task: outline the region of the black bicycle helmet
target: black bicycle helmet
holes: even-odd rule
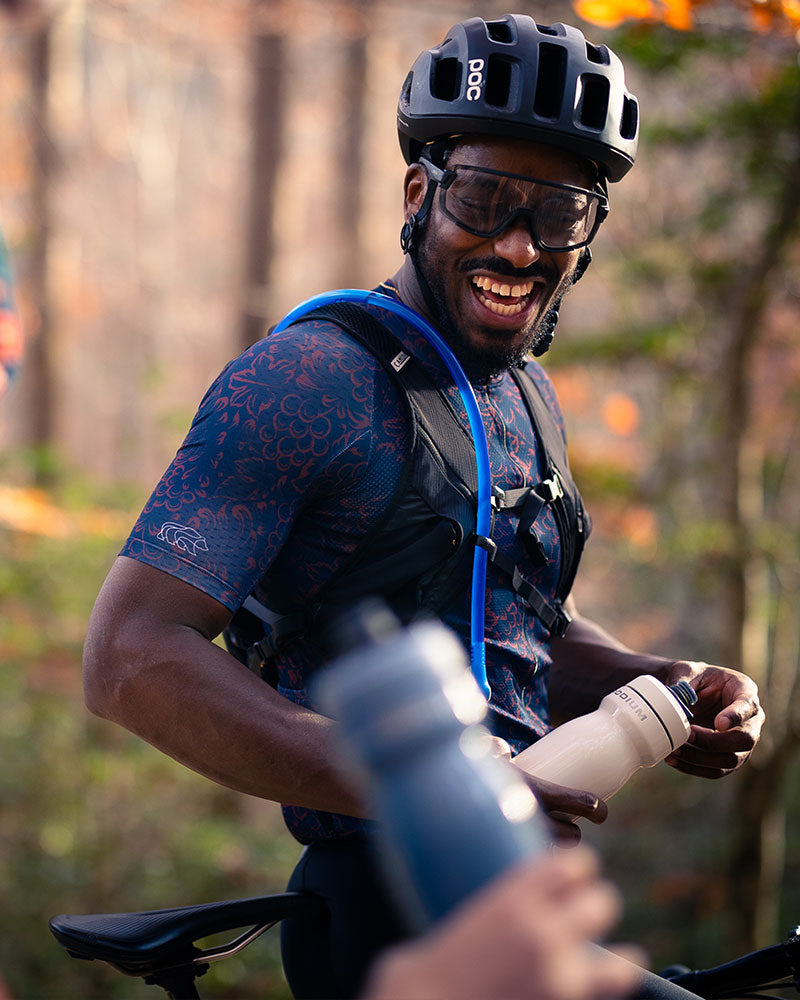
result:
[[[634,163],[639,121],[637,100],[625,88],[624,69],[620,59],[604,45],[596,46],[587,41],[579,29],[562,23],[542,27],[528,15],[508,14],[492,22],[476,17],[455,24],[439,47],[421,52],[404,82],[396,114],[400,144],[407,163],[417,162],[423,147],[436,138],[464,134],[497,135],[552,144],[592,160],[601,167],[609,181],[619,181]]]

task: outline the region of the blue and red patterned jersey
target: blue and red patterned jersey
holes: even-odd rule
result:
[[[395,492],[408,451],[409,433],[397,385],[371,353],[330,321],[319,319],[300,323],[260,341],[229,364],[206,393],[186,439],[145,506],[122,552],[188,582],[235,611],[268,574],[270,593],[287,595],[281,613],[305,609],[378,519]],[[490,719],[493,730],[518,752],[548,730],[547,681],[551,658],[547,630],[512,589],[510,579],[490,565],[487,576],[485,631],[487,676],[491,686]],[[540,483],[547,472],[526,407],[511,376],[504,374],[474,388],[487,433],[493,484],[507,490]],[[547,565],[534,565],[516,536],[517,516],[497,516],[492,539],[513,558],[548,601],[554,599],[559,567],[558,529],[548,507],[537,519],[537,531],[547,556]],[[313,707],[308,690],[310,677],[322,666],[313,638],[296,640],[278,655],[279,693],[293,701]],[[464,405],[439,356],[422,335],[394,313],[377,309],[376,315],[446,388],[453,407],[468,428]],[[359,820],[297,808],[283,810],[290,830],[302,843],[340,835],[366,826]],[[443,618],[470,647],[470,596],[466,588]],[[554,391],[542,367],[531,361],[528,368],[564,428]]]

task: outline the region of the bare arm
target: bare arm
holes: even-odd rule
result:
[[[664,682],[674,661],[667,658],[638,653],[625,646],[596,623],[580,615],[571,596],[565,605],[573,620],[563,638],[553,640],[551,645],[553,660],[549,685],[550,710],[553,721],[559,723],[594,710],[605,695],[643,674],[652,674]]]
[[[365,815],[360,794],[339,764],[335,722],[286,700],[212,641],[232,617],[225,607],[192,586],[135,560],[119,557],[99,594],[89,624],[84,653],[84,684],[87,706],[93,713],[120,724],[191,769],[235,790],[288,804],[354,815]]]
[[[748,676],[730,668],[696,661],[676,660],[636,652],[623,645],[594,622],[580,616],[570,597],[567,608],[574,619],[565,636],[552,642],[553,664],[550,680],[551,715],[556,724],[595,709],[604,695],[642,674],[649,673],[669,685],[685,678],[699,694],[689,741],[666,759],[670,765],[686,773],[716,779],[738,768],[747,760],[758,742],[765,715],[759,701],[757,685]]]

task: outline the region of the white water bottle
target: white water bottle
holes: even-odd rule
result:
[[[529,774],[564,786],[591,792],[604,801],[617,792],[638,769],[655,765],[688,740],[690,731],[691,706],[697,702],[697,694],[685,680],[668,687],[651,675],[643,675],[604,697],[596,711],[562,724],[512,759],[514,763]]]

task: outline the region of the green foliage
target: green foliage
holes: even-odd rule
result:
[[[754,942],[746,920],[758,908],[754,895],[738,894],[738,885],[755,884],[758,871],[732,871],[733,856],[758,858],[758,838],[768,826],[782,830],[781,805],[787,809],[785,877],[762,887],[758,923],[770,927],[767,900],[780,909],[781,931],[798,922],[798,733],[790,727],[787,694],[798,671],[797,640],[800,480],[796,445],[798,305],[793,270],[800,245],[796,215],[800,130],[800,69],[791,40],[685,33],[639,25],[616,32],[609,45],[656,83],[655,111],[642,102],[643,132],[636,170],[649,171],[639,189],[619,190],[614,212],[631,196],[640,200],[617,227],[602,277],[617,307],[603,327],[559,345],[555,364],[587,364],[600,386],[634,386],[645,416],[636,437],[640,460],[615,469],[613,445],[578,473],[593,501],[596,531],[587,553],[586,571],[599,582],[598,618],[631,631],[633,646],[645,635],[656,652],[739,665],[758,679],[767,711],[767,739],[760,753],[787,742],[774,768],[795,759],[775,818],[757,817],[743,824],[745,785],[732,779],[714,786],[658,768],[615,800],[607,829],[592,833],[629,902],[623,932],[650,948],[654,963],[723,961]],[[614,535],[628,506],[646,503],[658,526],[656,539],[646,548]]]
[[[122,540],[83,533],[56,538],[0,528],[0,659],[0,878],[5,903],[0,911],[0,972],[15,996],[29,1000],[154,997],[156,992],[99,964],[75,962],[56,944],[46,925],[55,913],[116,912],[187,904],[282,890],[300,849],[283,827],[277,806],[240,796],[211,784],[114,726],[90,717],[84,708],[80,686],[81,641],[94,598]],[[252,945],[242,957],[219,963],[203,978],[203,995],[220,998],[247,995],[279,998],[288,995],[280,969],[277,934],[273,932]],[[74,515],[97,508],[100,491],[59,470],[55,494]],[[127,491],[102,497],[120,513],[128,504]],[[127,508],[127,521],[133,520],[135,508]]]
[[[676,73],[692,72],[692,61],[699,55],[717,55],[726,58],[734,58],[742,54],[742,40],[729,35],[707,36],[699,32],[689,32],[677,31],[662,24],[648,23],[629,24],[613,34],[608,45],[626,62],[635,62],[649,74],[671,76]]]

